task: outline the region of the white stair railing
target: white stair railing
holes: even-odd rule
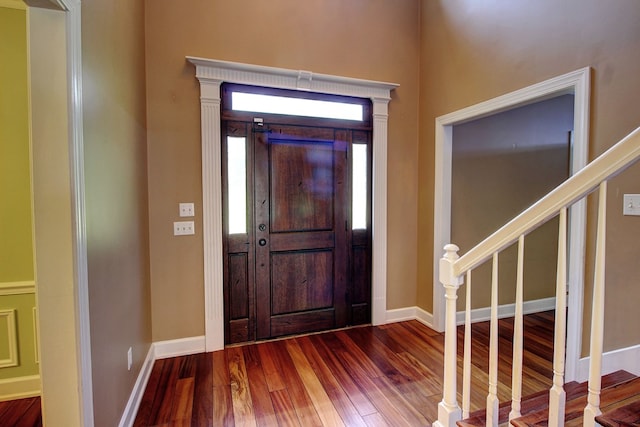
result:
[[[470,405],[471,336],[470,327],[471,271],[493,256],[489,361],[489,386],[486,411],[486,426],[498,426],[498,403],[497,395],[498,349],[497,309],[498,305],[498,261],[499,253],[518,240],[518,272],[516,287],[516,315],[514,321],[512,391],[512,407],[509,420],[520,417],[520,409],[522,381],[522,271],[524,247],[524,236],[534,230],[554,216],[559,215],[558,248],[553,374],[553,384],[549,392],[550,402],[549,426],[564,426],[565,393],[564,388],[564,369],[566,322],[564,311],[566,307],[566,258],[567,208],[599,187],[599,202],[591,333],[590,368],[588,403],[584,410],[584,426],[595,426],[594,417],[600,413],[599,403],[604,323],[604,286],[606,231],[606,181],[640,159],[640,127],[570,178],[461,257],[457,256],[459,248],[453,244],[445,245],[445,253],[439,264],[439,278],[445,289],[446,307],[443,399],[438,406],[438,420],[432,424],[437,427],[454,427],[461,416],[468,417]],[[467,299],[466,304],[463,373],[463,408],[461,412],[457,400],[456,387],[457,351],[456,310],[457,291],[467,275]]]

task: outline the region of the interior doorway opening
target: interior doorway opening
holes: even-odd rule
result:
[[[501,112],[548,99],[569,94],[574,96],[574,129],[571,148],[570,174],[574,174],[586,165],[588,152],[590,68],[583,68],[452,113],[436,118],[435,182],[434,195],[433,327],[441,332],[444,328],[445,308],[444,289],[438,278],[438,264],[443,252],[443,246],[451,242],[451,178],[453,126]],[[568,382],[574,379],[581,349],[582,309],[584,274],[581,261],[585,251],[586,206],[583,200],[573,205],[569,212],[569,253],[568,282],[570,291],[568,299],[566,371],[565,378]]]

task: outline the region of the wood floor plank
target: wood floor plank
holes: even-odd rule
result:
[[[322,423],[304,386],[301,379],[294,366],[291,357],[287,351],[285,341],[275,341],[273,347],[275,359],[274,364],[280,371],[287,382],[287,387],[286,389],[297,414],[300,424],[304,426],[322,426]]]
[[[191,420],[192,415],[194,392],[194,380],[193,376],[188,378],[181,378],[177,380],[175,390],[175,396],[170,418],[171,421]]]
[[[389,426],[384,418],[380,414],[376,412],[376,413],[371,414],[364,417],[364,420],[367,426],[372,427],[382,427]]]
[[[262,367],[268,387],[270,392],[277,390],[281,390],[285,389],[285,381],[282,379],[280,370],[276,366],[275,361],[276,359],[274,353],[273,343],[268,342],[258,344],[258,349],[262,363]]]
[[[337,354],[331,351],[324,341],[328,334],[310,336],[309,339],[314,345],[314,347],[328,368],[339,383],[360,415],[364,416],[376,413],[377,410],[346,371],[338,359]]]
[[[323,425],[325,426],[330,425],[338,427],[344,425],[343,421],[307,359],[303,353],[297,340],[286,340],[286,347],[295,367]]]
[[[229,371],[228,366],[226,353],[223,349],[212,353],[213,375],[212,382],[213,386],[226,386],[230,385]]]
[[[234,347],[227,350],[228,363],[231,386],[231,393],[234,418],[236,425],[243,426],[256,426],[253,402],[251,396],[244,359],[242,347]]]
[[[391,424],[401,426],[410,426],[415,424],[411,422],[411,416],[407,416],[401,412],[394,401],[389,396],[387,390],[379,388],[372,378],[367,375],[367,370],[359,367],[357,362],[350,353],[346,352],[342,354],[342,361],[343,365],[358,385],[361,390],[368,398],[382,416]]]
[[[235,422],[233,411],[233,405],[231,393],[231,385],[218,385],[213,386],[212,417],[213,424],[219,426],[233,426]]]
[[[275,410],[278,425],[282,427],[299,427],[300,425],[295,409],[287,390],[283,388],[270,392],[271,399]]]
[[[340,383],[333,374],[327,364],[318,351],[308,336],[297,340],[312,369],[346,425],[351,426],[365,426],[366,424]]]
[[[134,422],[134,427],[142,427],[150,425],[150,419],[152,415],[153,407],[153,403],[157,395],[162,394],[162,388],[159,386],[166,359],[159,359],[161,360],[156,360],[153,367],[144,393]]]
[[[213,418],[213,398],[213,353],[202,353],[197,355],[195,359],[196,367],[196,372],[194,380],[194,394],[192,414],[192,422],[194,425],[203,426],[211,425]]]
[[[258,349],[256,345],[243,346],[243,352],[251,396],[253,404],[257,426],[272,426],[277,424],[275,413],[264,374]]]

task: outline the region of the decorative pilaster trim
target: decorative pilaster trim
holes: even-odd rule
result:
[[[207,351],[213,351],[224,347],[223,265],[222,238],[222,185],[220,169],[221,161],[220,86],[223,81],[206,77],[200,77],[201,97],[201,125],[203,214],[204,276],[205,285],[204,289],[206,345]]]
[[[372,323],[383,324],[386,318],[387,260],[387,143],[388,102],[391,98],[391,91],[396,88],[397,84],[319,74],[301,70],[293,70],[193,57],[185,58],[196,67],[196,76],[200,83],[202,150],[204,275],[205,319],[205,330],[206,352],[224,348],[222,243],[222,218],[220,140],[220,85],[224,82],[296,90],[301,90],[371,99],[373,103],[373,168],[372,233],[373,237],[372,252]]]
[[[387,145],[388,123],[388,98],[372,98],[373,106],[373,135],[372,148],[373,152],[372,177],[372,222],[373,226],[372,269],[371,281],[372,291],[372,325],[384,324],[385,320],[387,289]]]
[[[7,340],[6,345],[7,345],[8,353],[7,358],[3,359],[0,359],[0,368],[14,367],[18,365],[18,350],[16,313],[16,309],[6,309],[4,310],[0,310],[0,318],[6,318]]]

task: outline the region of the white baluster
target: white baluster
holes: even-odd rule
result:
[[[567,209],[563,208],[560,212],[559,219],[556,290],[555,320],[553,372],[554,372],[552,389],[550,389],[549,402],[549,427],[562,427],[564,422],[566,395],[565,391],[563,387],[564,383],[566,324],[566,281],[567,255],[566,250],[567,246]]]
[[[587,405],[584,410],[583,426],[591,427],[596,425],[594,418],[601,413],[600,408],[601,371],[604,327],[604,304],[606,240],[606,209],[607,181],[600,183],[596,250],[594,272],[593,297],[590,347],[590,366]]]
[[[462,418],[464,419],[469,417],[470,407],[471,372],[471,270],[468,270],[466,276],[466,292],[465,315],[464,357],[463,366],[463,383],[462,406]]]
[[[523,340],[523,279],[524,257],[524,235],[520,235],[518,243],[517,278],[516,283],[516,293],[513,340],[512,384],[512,397],[511,410],[509,414],[509,420],[521,417],[522,378]]]
[[[498,283],[498,253],[493,253],[492,276],[491,302],[490,337],[489,362],[489,393],[487,397],[486,408],[486,426],[498,427],[499,407],[499,401],[497,395],[498,363]]]
[[[443,399],[438,405],[438,420],[432,424],[435,427],[454,427],[460,418],[461,414],[457,399],[456,385],[457,355],[456,305],[457,295],[457,291],[462,282],[462,277],[455,276],[453,266],[455,261],[459,258],[456,252],[460,249],[455,245],[449,244],[445,246],[445,255],[440,259],[439,268],[440,281],[445,287],[446,308],[445,333],[444,369]]]

